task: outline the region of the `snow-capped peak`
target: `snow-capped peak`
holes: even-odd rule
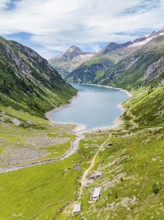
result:
[[[162,29],[155,31],[154,30],[151,34],[142,36],[134,40],[133,43],[128,47],[139,47],[144,45],[150,41],[154,38],[158,37],[159,36],[164,35],[164,26]]]

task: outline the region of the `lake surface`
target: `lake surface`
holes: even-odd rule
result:
[[[72,84],[79,92],[77,97],[71,102],[71,105],[69,105],[63,108],[58,111],[51,113],[49,116],[50,119],[56,121],[54,122],[77,124],[81,124],[85,126],[85,130],[93,129],[96,128],[100,128],[114,125],[114,120],[119,117],[122,113],[122,109],[118,108],[118,104],[126,100],[128,97],[127,93],[124,92],[117,89],[106,88],[102,86],[98,86],[81,84]]]

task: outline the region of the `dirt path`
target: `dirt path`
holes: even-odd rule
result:
[[[58,158],[51,158],[46,160],[34,162],[32,162],[28,164],[20,165],[9,167],[1,167],[0,170],[0,174],[6,173],[7,172],[11,172],[13,171],[22,169],[31,167],[36,166],[37,166],[50,163],[60,161],[65,159],[72,155],[77,151],[79,147],[79,143],[84,137],[83,133],[81,131],[78,131],[74,133],[77,135],[77,138],[74,139],[71,144],[71,148],[62,156]]]
[[[93,167],[95,163],[95,160],[97,156],[101,150],[110,139],[111,137],[111,133],[109,136],[102,144],[99,148],[95,155],[94,156],[91,162],[91,165],[89,167],[84,173],[81,180],[81,186],[79,195],[79,199],[80,199],[83,191],[84,186],[85,188],[86,182],[86,178],[88,174]]]

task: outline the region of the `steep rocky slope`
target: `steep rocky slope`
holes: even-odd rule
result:
[[[119,62],[114,66],[106,71],[104,75],[100,80],[99,83],[104,84],[110,85],[123,88],[130,89],[135,89],[141,86],[145,85],[149,85],[154,83],[157,81],[161,80],[163,78],[164,70],[164,36],[160,36],[156,38],[155,38],[143,46],[138,50],[130,55]]]
[[[50,66],[47,61],[31,49],[13,41],[8,41],[1,37],[0,40],[0,101],[1,105],[7,106],[11,106],[17,109],[21,109],[38,114],[43,114],[44,112],[67,102],[76,92],[70,85],[65,82],[57,72],[57,71]]]
[[[79,66],[84,62],[92,57],[94,55],[91,53],[82,51],[79,47],[75,46],[72,46],[62,54],[52,58],[47,61],[53,66],[53,67],[57,69],[60,74],[61,74],[63,78]]]

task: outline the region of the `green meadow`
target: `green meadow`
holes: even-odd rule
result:
[[[68,203],[72,201],[74,197],[76,190],[77,179],[79,175],[79,171],[72,169],[76,164],[79,156],[75,155],[64,161],[33,167],[7,173],[0,175],[0,198],[1,196],[0,204],[1,210],[0,219],[4,220],[9,219],[53,219],[60,209]]]

